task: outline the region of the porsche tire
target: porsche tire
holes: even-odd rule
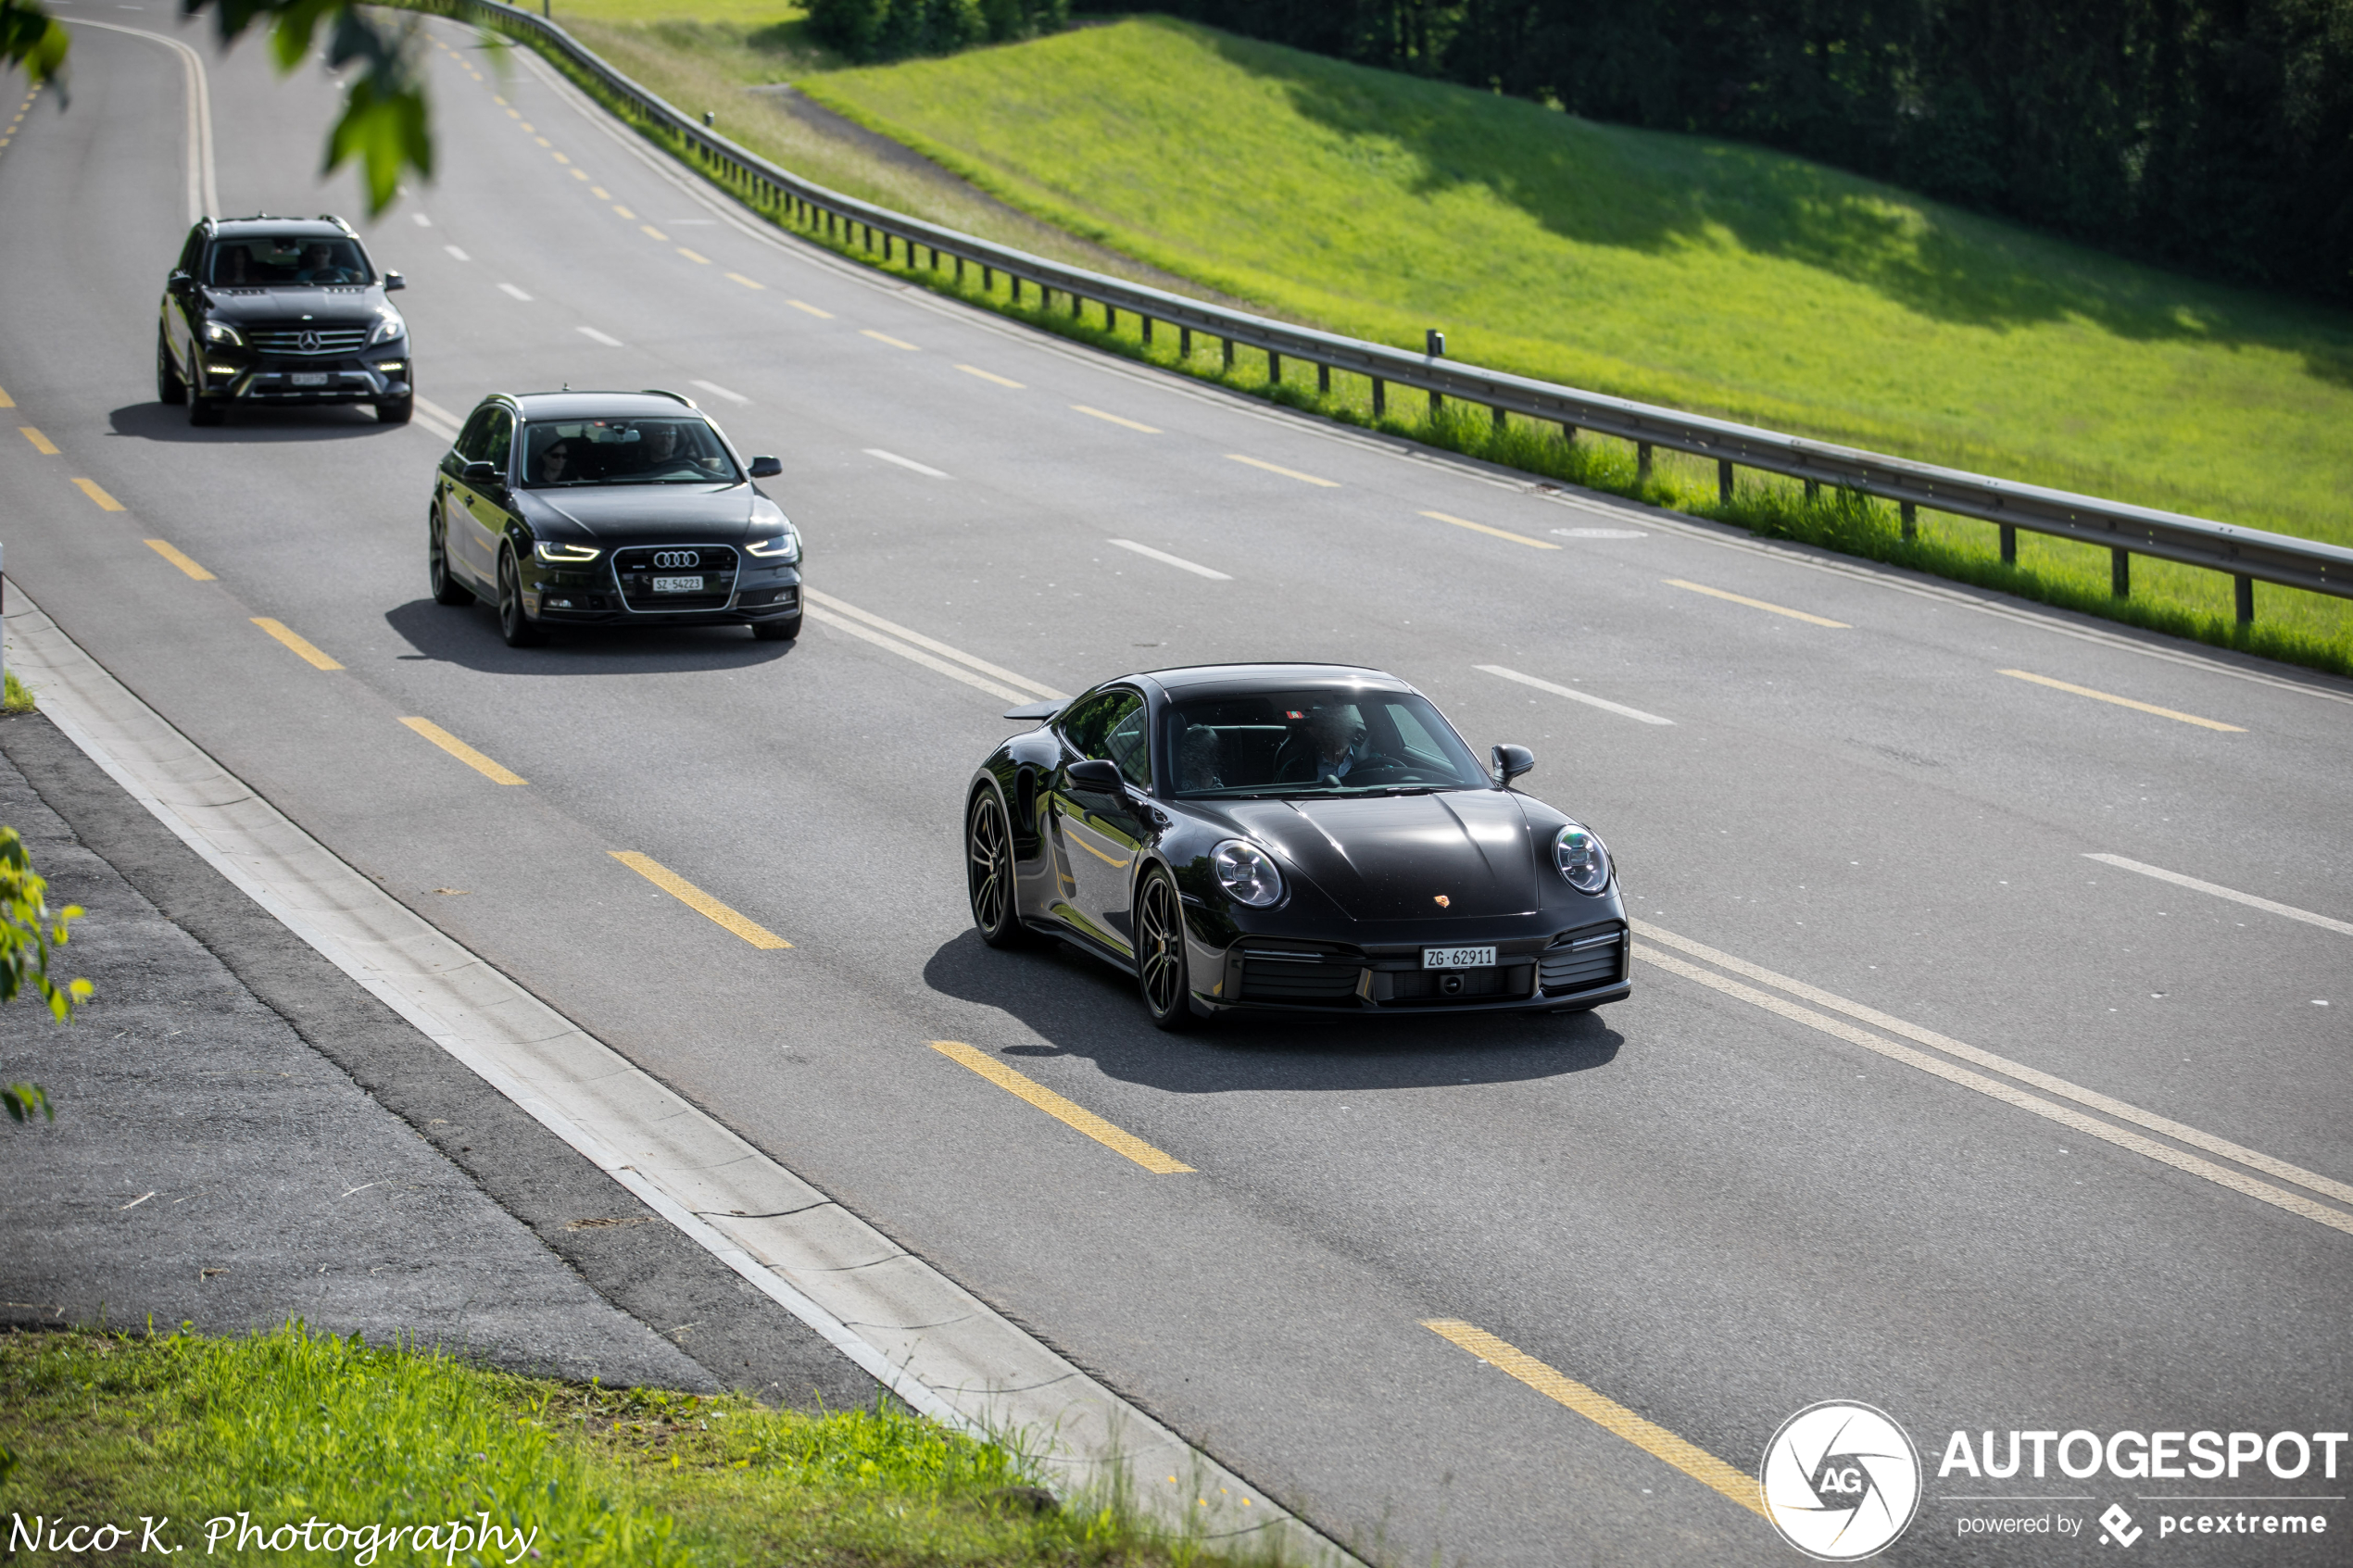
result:
[[[1036,947],[1039,940],[1020,922],[1015,897],[1013,863],[1010,826],[1002,803],[992,789],[976,790],[968,808],[966,838],[968,894],[976,928],[985,943],[1000,950]]]
[[[1174,880],[1164,868],[1154,866],[1143,878],[1137,894],[1137,971],[1140,995],[1153,1024],[1165,1032],[1179,1032],[1191,1028],[1196,1021],[1191,999],[1182,902]]]

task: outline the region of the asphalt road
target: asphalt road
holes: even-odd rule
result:
[[[1954,1429],[2327,1431],[2348,1426],[2353,1208],[2276,1166],[2353,1183],[2350,689],[1509,480],[1085,354],[750,232],[527,65],[498,71],[458,30],[436,27],[432,72],[444,169],[370,232],[381,263],[406,270],[423,398],[458,415],[492,389],[671,386],[701,399],[747,451],[777,452],[816,592],[955,650],[925,662],[816,617],[794,646],[714,629],[504,648],[487,610],[436,608],[424,592],[424,506],[447,429],[378,427],[363,410],[245,415],[206,432],[152,400],[154,302],[188,220],[182,66],[156,43],[80,27],[71,112],[44,98],[0,150],[0,482],[9,575],[119,678],[327,845],[580,1023],[1340,1538],[1393,1558],[1503,1563],[1792,1561],[1755,1514],[1424,1326],[1466,1322],[1743,1471],[1801,1406],[1842,1397],[1889,1410],[1926,1452],[1928,1501],[1891,1562],[2073,1561],[2098,1537],[1961,1538],[1965,1513],[2154,1512],[2145,1479],[1975,1484],[1934,1473]],[[1531,746],[1529,789],[1595,824],[1652,938],[1629,1003],[1571,1019],[1231,1026],[1176,1040],[1151,1031],[1127,982],[1075,957],[989,953],[971,932],[961,886],[959,803],[1005,702],[940,671],[959,652],[1063,693],[1132,669],[1252,657],[1368,662],[1413,679],[1473,742]],[[348,183],[314,182],[333,84],[311,67],[279,84],[256,46],[208,63],[222,211],[358,212]],[[1196,1169],[1152,1175],[929,1047],[964,1040]],[[1907,1024],[2168,1120],[2155,1134],[2040,1087],[1954,1082],[1954,1052],[1888,1053]],[[758,949],[623,865],[637,850],[794,945]],[[2169,1539],[2178,1561],[2330,1561],[2335,1540],[2259,1545]],[[425,717],[529,782],[498,785],[399,722]],[[2341,1499],[2318,1472],[2173,1489]],[[2322,925],[2085,857],[2101,853],[2334,920]],[[168,10],[72,4],[60,14],[170,30]],[[320,671],[252,623],[277,619],[342,667]],[[1490,672],[1491,665],[1672,722],[1655,724]],[[1884,1015],[1867,1036],[1820,992]]]

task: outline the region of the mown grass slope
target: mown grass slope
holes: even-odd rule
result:
[[[1972,469],[2343,543],[2353,533],[2353,318],[2291,301],[2199,283],[1939,206],[1820,166],[1737,144],[1593,124],[1523,102],[1340,63],[1162,19],[1141,19],[953,57],[800,77],[806,94],[928,154],[1010,203],[1134,257],[1290,317],[1403,345],[1439,326],[1458,358]]]

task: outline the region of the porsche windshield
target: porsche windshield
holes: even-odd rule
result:
[[[205,282],[214,286],[232,288],[308,287],[364,285],[373,282],[373,272],[357,243],[347,238],[308,235],[224,237],[213,243]]]
[[[527,426],[524,483],[529,487],[671,483],[734,484],[741,479],[736,465],[711,427],[700,418],[651,418],[535,421]]]
[[[1427,700],[1414,694],[1348,688],[1192,696],[1168,706],[1164,736],[1178,797],[1273,797],[1403,792],[1489,787],[1491,782],[1448,723]]]

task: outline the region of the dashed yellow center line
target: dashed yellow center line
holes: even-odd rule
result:
[[[1103,411],[1088,406],[1071,405],[1073,410],[1099,420],[1145,433],[1162,433],[1161,429]]]
[[[1850,624],[1683,580],[1664,579],[1669,585],[1819,626],[1837,629],[1851,629]]]
[[[914,345],[872,329],[861,329],[862,334],[891,346],[907,351],[920,351]]]
[[[544,147],[552,147],[551,142],[547,138],[543,136],[536,136],[535,139],[536,143]]]
[[[623,205],[615,203],[611,209],[618,215],[628,220],[634,221],[637,219],[634,211]]]
[[[124,511],[125,508],[94,482],[86,478],[76,478],[71,482],[102,509],[108,511]]]
[[[342,670],[343,666],[280,621],[272,618],[256,617],[251,619],[254,624],[314,667],[322,671]]]
[[[764,950],[791,948],[792,944],[727,906],[644,854],[633,851],[610,851],[612,857],[710,920],[755,947]]]
[[[2019,670],[2006,669],[1999,673],[2071,694],[2219,732],[2246,733],[2244,727],[2208,719]]]
[[[0,389],[0,408],[10,408],[16,406],[14,400],[4,389]]]
[[[501,95],[494,94],[494,102],[502,107],[507,106],[507,100]],[[510,108],[510,114],[516,114],[517,119],[521,117],[516,112]]]
[[[707,265],[711,264],[708,258],[686,247],[679,246],[676,251],[681,256],[698,264]]]
[[[1441,512],[1426,510],[1419,514],[1427,518],[1539,549],[1556,550],[1562,546],[1542,540]]]
[[[150,538],[145,541],[147,546],[192,579],[198,581],[214,581],[216,576],[166,540]]]
[[[551,156],[554,160],[562,165],[570,165],[571,161],[568,157],[560,151],[552,151]]]
[[[820,318],[829,320],[835,319],[834,313],[797,299],[789,299],[786,302],[793,307]]]
[[[38,453],[44,455],[57,455],[59,449],[42,433],[31,426],[21,426],[19,431],[31,443]]]
[[[641,232],[657,241],[667,243],[670,236],[649,224],[640,224]]]
[[[532,133],[535,134],[535,128],[528,122],[520,122],[520,129],[527,133]]]
[[[583,169],[573,167],[569,170],[574,178],[585,182],[589,178]],[[569,162],[561,154],[557,155],[559,161]]]
[[[954,367],[963,372],[1007,388],[1022,389],[1026,384],[966,364],[960,364]]]
[[[958,1041],[930,1041],[933,1048],[1049,1114],[1155,1173],[1195,1173],[1191,1168],[973,1047]]]
[[[757,291],[764,291],[765,285],[740,273],[731,271],[724,274],[729,279],[743,286]]]
[[[412,716],[401,718],[400,722],[447,752],[497,784],[504,785],[524,785],[527,781],[426,719]]]
[[[1486,1362],[1762,1516],[1766,1512],[1756,1479],[1491,1334],[1463,1321],[1428,1320],[1423,1325]]]
[[[1227,454],[1228,459],[1316,486],[1332,488],[1340,487],[1338,483],[1296,470],[1240,454]]]
[[[600,200],[610,201],[610,193],[600,186],[592,184],[592,194]]]

